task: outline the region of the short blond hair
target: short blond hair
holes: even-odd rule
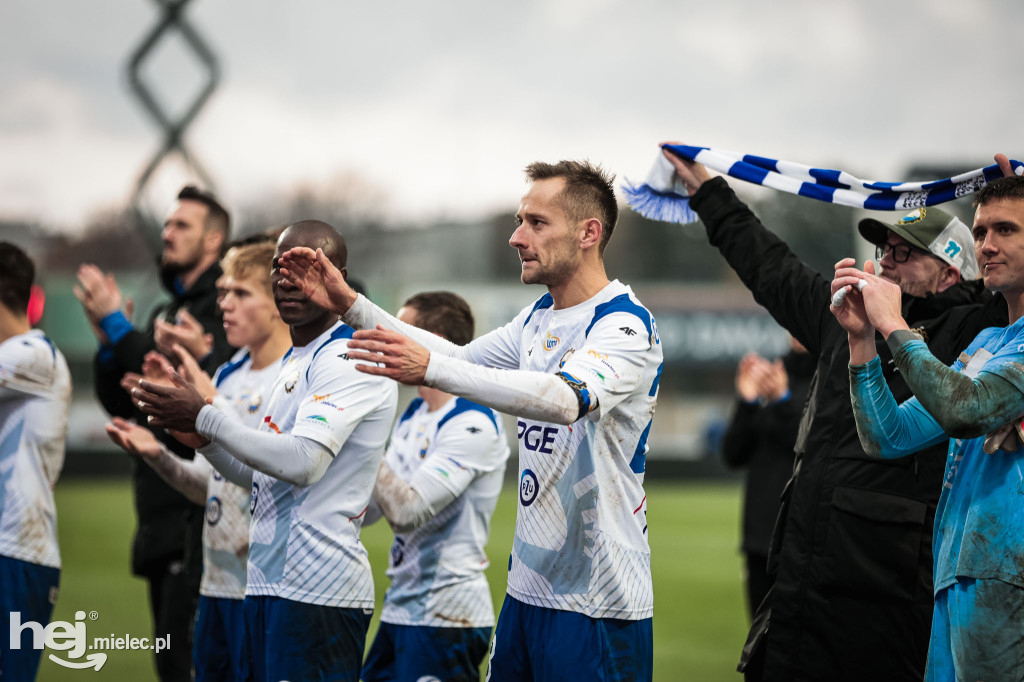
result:
[[[267,241],[239,245],[230,248],[221,260],[221,266],[225,275],[236,280],[252,279],[257,280],[269,298],[273,296],[270,282],[270,275],[276,247],[273,241]]]

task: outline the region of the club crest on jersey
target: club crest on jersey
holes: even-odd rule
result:
[[[570,348],[564,353],[559,362],[559,368],[562,368],[569,360],[574,354],[575,350],[574,348]]]
[[[554,349],[560,342],[559,337],[553,335],[548,331],[544,343],[544,347],[545,351],[550,351]]]
[[[290,394],[295,388],[297,384],[298,378],[298,373],[295,373],[294,375],[286,379],[284,383],[284,388],[286,393]]]
[[[520,501],[523,506],[530,506],[536,498],[539,491],[539,486],[537,476],[529,469],[524,469],[521,478],[519,489]]]
[[[245,394],[241,397],[241,401],[246,405],[246,410],[251,414],[257,413],[262,404],[262,396],[258,393],[252,393],[250,394]]]

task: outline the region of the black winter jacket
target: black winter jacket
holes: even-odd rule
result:
[[[792,473],[794,461],[794,444],[817,359],[806,352],[791,352],[782,358],[788,376],[789,400],[767,405],[738,401],[722,442],[722,459],[730,469],[746,468],[743,499],[741,551],[745,554],[765,557],[768,553],[773,527],[779,511],[781,494]]]
[[[173,321],[179,310],[186,309],[214,339],[213,352],[201,364],[208,373],[230,358],[233,350],[227,343],[217,302],[216,280],[223,274],[219,264],[215,264],[202,274],[188,291],[180,292],[172,275],[163,273],[161,279],[164,287],[173,298],[154,310],[144,330],[133,329],[115,345],[113,361],[103,362],[98,354],[94,363],[96,393],[103,407],[110,415],[137,419],[139,424],[145,424],[145,416],[138,412],[119,382],[125,372],[140,373],[144,355],[155,348],[154,325],[157,318]],[[201,553],[202,507],[193,504],[163,481],[154,470],[143,462],[133,459],[132,481],[138,526],[133,542],[131,559],[133,574],[144,575],[159,569],[168,561],[185,558],[190,570],[201,570]],[[191,460],[195,452],[180,444],[160,428],[153,431],[174,453]]]
[[[932,524],[944,473],[946,445],[940,445],[894,461],[869,458],[861,448],[850,403],[847,335],[829,311],[830,282],[804,264],[740,202],[722,177],[706,181],[690,202],[703,221],[709,237],[762,306],[819,360],[795,446],[796,460],[793,477],[787,485],[768,565],[775,573],[774,588],[755,617],[739,669],[763,659],[764,680],[885,682],[892,679],[919,682],[923,678],[932,611]],[[921,328],[932,353],[950,365],[982,328],[1007,325],[1006,301],[984,291],[979,282],[966,282],[925,298],[904,297],[903,315],[912,328]],[[879,335],[878,348],[887,383],[898,402],[912,395],[893,367],[890,352]]]

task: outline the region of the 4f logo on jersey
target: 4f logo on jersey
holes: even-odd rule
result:
[[[534,452],[539,452],[543,454],[552,454],[553,451],[551,446],[555,439],[558,433],[558,427],[542,426],[535,424],[530,425],[522,420],[518,420],[518,438],[529,451]]]
[[[628,336],[632,336],[636,334],[636,332],[631,328],[627,326],[623,326],[625,327],[621,327],[618,329],[624,333],[624,334]]]
[[[519,489],[520,499],[522,506],[530,506],[536,498],[539,491],[539,484],[536,475],[529,469],[524,469],[522,474]]]
[[[544,343],[544,347],[545,351],[550,351],[554,349],[560,342],[559,337],[553,335],[548,331]]]

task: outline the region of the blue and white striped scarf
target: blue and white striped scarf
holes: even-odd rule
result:
[[[1003,176],[996,164],[944,179],[926,182],[904,183],[865,181],[843,171],[815,168],[796,163],[708,148],[683,145],[662,145],[679,157],[700,163],[711,169],[745,181],[831,203],[873,210],[905,211],[946,202],[975,192],[989,182]],[[689,206],[689,195],[673,167],[659,150],[658,158],[643,184],[634,185],[627,181],[623,186],[628,205],[646,218],[684,224],[697,221],[698,217]],[[1024,163],[1011,159],[1011,165],[1017,175],[1024,175]]]

